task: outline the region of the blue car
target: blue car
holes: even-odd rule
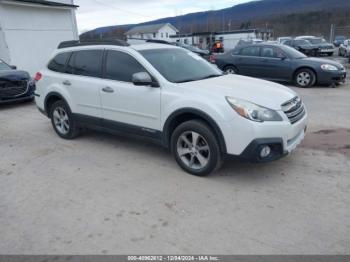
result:
[[[291,82],[300,87],[310,87],[316,84],[323,85],[330,85],[335,86],[341,83],[345,82],[347,73],[343,65],[337,62],[331,60],[325,59],[307,57],[302,53],[286,45],[263,44],[254,45],[239,47],[224,54],[211,59],[221,70],[228,74],[237,74],[279,82]]]
[[[15,66],[11,66],[4,62],[5,61],[0,60],[0,104],[15,102],[24,101],[30,101],[34,99],[35,82],[31,78],[28,72],[17,70]]]

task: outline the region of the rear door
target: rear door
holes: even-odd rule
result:
[[[260,70],[261,63],[260,60],[261,60],[260,55],[260,47],[258,46],[248,46],[250,47],[245,47],[241,49],[237,55],[235,55],[235,64],[239,70],[239,74],[247,76],[257,77],[261,77]]]
[[[86,119],[87,116],[92,117],[101,118],[102,115],[101,110],[100,90],[102,86],[101,82],[102,72],[102,66],[103,50],[83,50],[79,51],[73,52],[67,65],[66,70],[66,77],[62,78],[62,83],[66,88],[73,104],[71,105],[73,113],[78,114]]]

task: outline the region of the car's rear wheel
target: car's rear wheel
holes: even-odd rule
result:
[[[224,70],[225,73],[228,74],[237,74],[238,72],[237,68],[234,66],[226,66]]]
[[[295,85],[299,87],[305,88],[310,87],[314,85],[316,81],[316,76],[314,72],[312,70],[305,68],[306,69],[301,69],[296,72],[294,79]]]
[[[61,138],[68,139],[72,139],[76,137],[79,133],[79,129],[73,118],[70,110],[66,103],[63,101],[56,101],[50,108],[50,116],[53,127],[55,131]]]
[[[192,120],[182,124],[176,128],[172,135],[171,142],[171,150],[177,162],[183,170],[193,175],[200,176],[208,175],[216,170],[220,167],[222,162],[221,157],[221,153],[219,145],[215,135],[209,126],[205,122],[197,120]]]
[[[333,56],[333,52],[329,52],[331,53],[327,53],[328,56]]]

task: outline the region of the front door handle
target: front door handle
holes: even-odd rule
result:
[[[71,82],[67,80],[65,80],[64,82],[63,80],[63,85],[70,86],[71,86]]]
[[[108,87],[104,87],[102,90],[103,92],[108,93],[114,93],[114,89],[111,89],[113,88],[106,86]]]

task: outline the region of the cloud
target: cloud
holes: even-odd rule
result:
[[[165,17],[181,15],[194,12],[219,9],[232,6],[244,2],[248,2],[248,0],[210,0],[212,1],[204,0],[132,0],[128,1],[124,0],[75,0],[74,3],[80,6],[77,11],[77,17],[79,29],[81,32],[103,26],[140,23]]]

